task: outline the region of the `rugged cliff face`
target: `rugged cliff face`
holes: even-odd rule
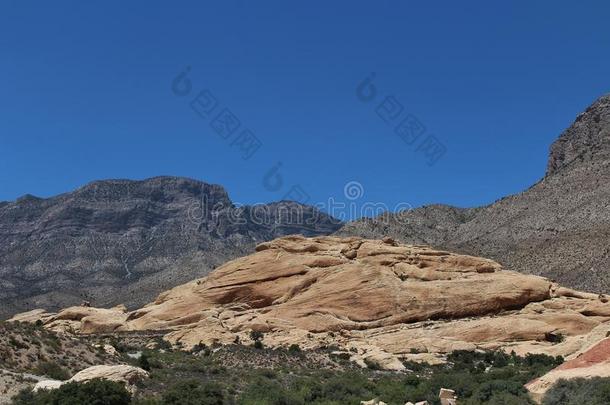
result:
[[[88,307],[72,307],[55,314],[40,310],[17,315],[12,321],[41,322],[48,328],[57,331],[75,331],[87,334],[142,331],[164,331],[166,340],[187,349],[200,344],[251,342],[251,331],[262,332],[265,346],[286,347],[295,344],[307,349],[335,346],[361,365],[373,363],[382,368],[400,370],[404,368],[401,359],[442,361],[444,354],[457,350],[496,349],[526,353],[542,353],[568,356],[603,338],[610,329],[610,304],[605,296],[582,293],[561,287],[547,279],[505,270],[492,260],[440,251],[423,246],[400,245],[390,239],[374,240],[351,238],[289,236],[258,245],[256,253],[227,263],[207,276],[176,287],[159,295],[155,301],[130,313],[123,307],[104,309]]]
[[[137,306],[149,301],[161,291],[205,274],[226,261],[250,252],[257,243],[287,234],[298,233],[309,235],[329,234],[338,228],[338,222],[310,207],[288,202],[249,207],[235,207],[223,187],[185,178],[159,177],[142,181],[114,180],[93,182],[75,191],[47,199],[25,196],[16,201],[0,204],[0,318],[16,312],[37,307],[60,308],[86,300],[95,305],[105,306],[123,303],[129,306]]]
[[[575,122],[557,139],[551,147],[547,172],[547,176],[553,175],[563,170],[582,165],[589,165],[598,161],[607,161],[610,157],[610,95],[606,95],[597,100],[576,118]]]
[[[552,146],[546,175],[541,181],[522,193],[510,196],[488,206],[471,209],[464,209],[438,205],[423,207],[406,213],[356,221],[345,225],[337,234],[376,238],[387,235],[407,243],[425,243],[429,245],[492,258],[512,270],[549,277],[571,287],[597,292],[610,292],[610,192],[610,96],[604,96],[583,112]]]

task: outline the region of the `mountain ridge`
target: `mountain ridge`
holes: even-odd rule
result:
[[[404,243],[423,243],[439,248],[453,249],[457,252],[489,257],[516,271],[548,277],[571,287],[587,291],[610,292],[610,252],[606,241],[610,239],[610,127],[610,96],[604,95],[597,100],[568,127],[550,147],[548,169],[544,177],[521,193],[510,195],[488,205],[472,208],[461,208],[439,205],[430,205],[407,212],[377,218],[354,221],[343,226],[338,235],[377,238],[388,235]]]
[[[57,308],[89,301],[105,306],[120,303],[135,306],[153,298],[156,294],[181,282],[203,275],[224,262],[247,253],[258,243],[291,233],[315,235],[331,233],[340,227],[338,221],[312,207],[293,202],[276,202],[262,205],[237,207],[222,186],[182,177],[158,176],[143,180],[114,179],[94,181],[73,191],[46,198],[23,197],[0,206],[0,305],[0,317],[35,306]]]
[[[566,129],[550,148],[547,174],[523,192],[504,197],[491,204],[470,209],[441,204],[431,204],[406,212],[362,219],[343,224],[314,208],[293,202],[283,201],[260,205],[236,207],[223,186],[178,176],[158,176],[143,180],[113,179],[93,181],[72,191],[45,198],[27,194],[9,202],[0,202],[0,317],[35,307],[56,309],[88,300],[102,307],[124,302],[130,307],[141,305],[163,290],[204,275],[220,264],[251,252],[257,243],[296,233],[312,236],[333,234],[377,239],[388,235],[403,243],[416,243],[494,259],[513,270],[545,276],[577,289],[610,293],[610,277],[606,270],[610,265],[610,251],[606,243],[610,235],[610,95],[597,100]]]

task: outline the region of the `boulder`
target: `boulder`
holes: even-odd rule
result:
[[[64,381],[54,380],[43,380],[36,383],[33,389],[33,393],[42,390],[51,390],[59,388],[61,385],[65,383]]]
[[[149,374],[144,370],[137,367],[126,365],[100,365],[96,366],[92,366],[77,373],[68,381],[81,382],[99,378],[117,382],[123,382],[128,385],[132,385],[143,379],[148,378]]]
[[[66,381],[46,380],[38,382],[34,387],[34,391],[56,389],[69,382],[86,382],[95,379],[103,379],[120,383],[124,383],[129,390],[133,392],[135,384],[141,380],[149,377],[149,373],[140,368],[127,365],[96,365],[88,368],[76,373],[73,377]]]
[[[457,403],[457,397],[454,390],[443,388],[441,388],[439,393],[439,397],[441,405],[456,405]]]
[[[367,401],[362,401],[361,400],[360,405],[386,405],[388,404],[384,402],[379,400],[378,398],[374,398],[374,399]]]

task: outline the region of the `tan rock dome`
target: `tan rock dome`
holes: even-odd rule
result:
[[[57,314],[33,312],[16,316],[13,320],[29,320],[42,319],[47,327],[58,330],[69,328],[82,333],[145,330],[167,330],[166,339],[187,348],[198,344],[248,342],[250,330],[263,331],[265,345],[285,346],[295,343],[307,349],[331,344],[350,351],[357,362],[374,361],[386,368],[402,369],[399,358],[433,361],[456,349],[498,349],[568,355],[577,351],[609,327],[610,305],[604,297],[561,288],[547,279],[504,270],[495,261],[436,250],[423,246],[399,245],[390,239],[374,240],[351,238],[289,236],[259,245],[254,254],[227,263],[206,277],[174,288],[162,294],[152,303],[130,313],[123,308],[103,309],[73,306]]]

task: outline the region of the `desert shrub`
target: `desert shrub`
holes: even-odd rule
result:
[[[208,355],[212,352],[211,351],[207,346],[207,345],[202,342],[197,343],[199,344],[194,345],[192,349],[191,348],[191,353],[203,353],[204,355]]]
[[[129,393],[122,384],[106,380],[97,379],[82,383],[71,382],[63,385],[58,389],[47,391],[39,391],[35,393],[30,390],[21,391],[18,395],[13,398],[13,405],[129,405],[131,402],[131,397]]]
[[[162,404],[167,405],[224,405],[227,401],[227,397],[224,388],[219,383],[209,383],[201,384],[196,381],[186,381],[173,386],[164,393],[162,397]]]
[[[115,348],[119,353],[126,353],[129,351],[129,347],[122,342],[114,336],[110,338],[109,344]]]
[[[299,354],[301,353],[301,349],[299,345],[297,344],[291,344],[288,349],[288,352],[291,354]]]
[[[364,362],[368,369],[373,370],[381,370],[381,368],[379,364],[376,360],[369,358],[364,358]]]
[[[149,355],[145,352],[142,352],[137,362],[138,366],[139,367],[146,371],[150,371],[151,369],[151,364],[149,359]]]
[[[172,351],[173,347],[172,347],[171,343],[160,337],[156,337],[158,338],[155,338],[156,347],[158,350],[171,351]]]
[[[163,404],[160,399],[154,398],[135,398],[137,399],[132,399],[131,405],[163,405]]]
[[[546,394],[543,401],[543,405],[574,405],[578,404],[597,405],[605,405],[610,404],[610,378],[601,378],[584,379],[582,378],[570,380],[560,380],[556,383],[551,388]]]
[[[239,398],[238,404],[243,405],[279,405],[288,404],[292,405],[309,404],[342,404],[359,403],[363,398],[372,397],[374,393],[369,389],[371,385],[367,378],[359,373],[316,373],[308,377],[303,376],[287,384],[279,380],[281,376],[275,374],[270,375],[261,371],[250,383]]]
[[[59,380],[68,380],[71,376],[69,372],[54,361],[43,361],[38,363],[37,367],[34,369],[35,374],[46,376],[52,379]]]
[[[246,389],[239,399],[238,404],[243,405],[281,405],[285,404],[304,405],[305,403],[300,396],[299,393],[293,392],[289,390],[279,382],[264,378],[260,378],[252,382]]]
[[[23,342],[22,342],[11,335],[8,340],[10,345],[14,347],[14,348],[18,350],[23,349],[27,349],[28,347],[27,343]]]
[[[503,403],[502,401],[510,401],[522,404],[527,404],[532,403],[524,386],[518,382],[507,380],[493,380],[491,381],[487,381],[479,385],[474,392],[467,404],[476,404]]]
[[[438,393],[441,387],[455,389],[462,405],[520,405],[531,404],[523,387],[526,382],[541,375],[561,362],[560,358],[535,355],[523,357],[499,352],[465,351],[452,353],[447,364],[434,365],[406,363],[408,369],[418,370],[414,373],[394,373],[385,371],[365,369],[328,369],[307,363],[309,352],[301,351],[302,361],[264,365],[257,367],[243,367],[239,361],[224,363],[229,350],[237,350],[241,357],[251,356],[255,358],[278,355],[277,361],[290,360],[285,351],[272,351],[260,352],[250,347],[244,346],[237,348],[232,346],[210,356],[193,355],[185,352],[163,352],[147,351],[152,368],[152,378],[144,382],[146,394],[158,395],[156,398],[134,400],[133,405],[181,404],[190,405],[210,404],[273,405],[293,404],[326,405],[357,404],[361,401],[377,397],[389,404],[403,404],[408,401],[416,402],[427,400],[431,404],[438,405]]]

